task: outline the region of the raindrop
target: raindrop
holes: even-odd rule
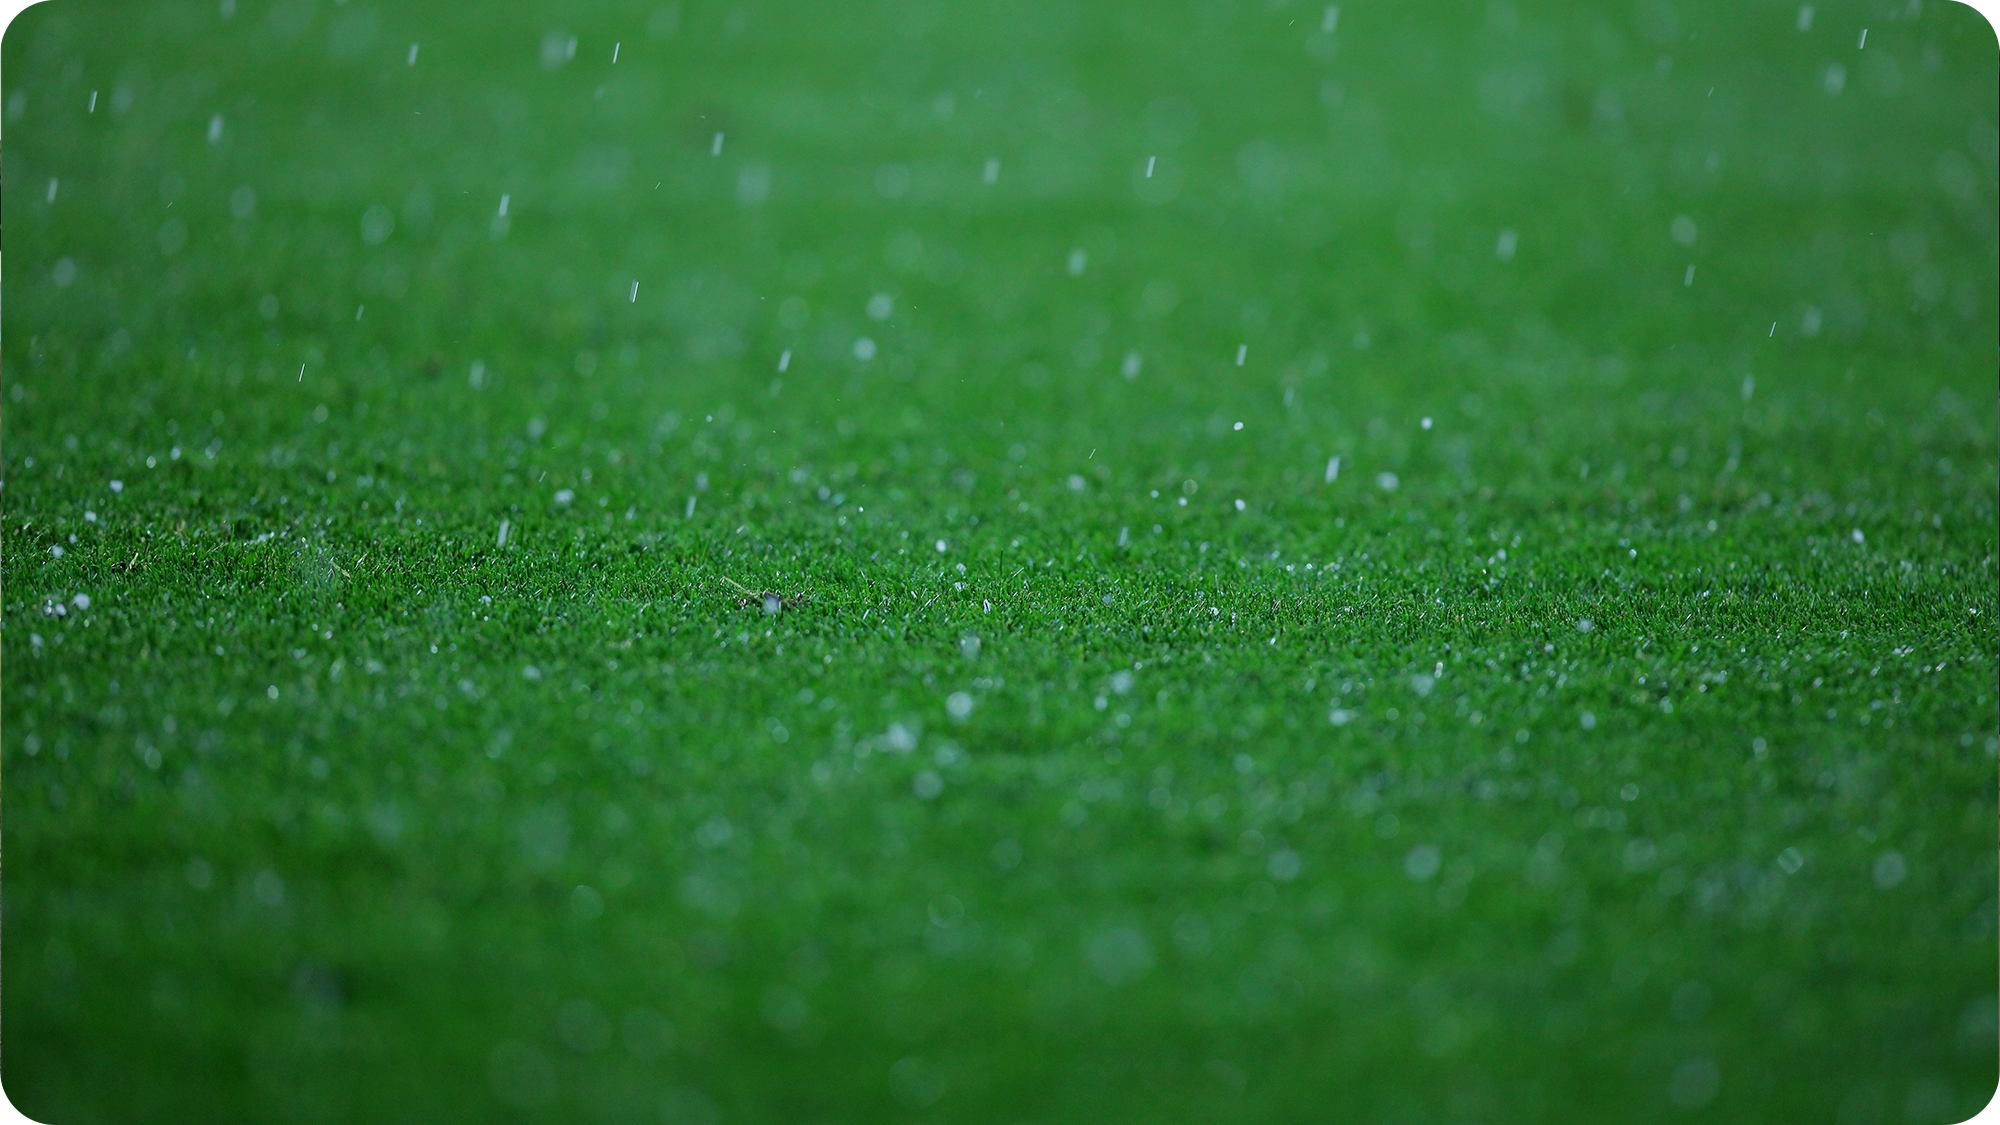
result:
[[[921,1109],[932,1105],[942,1098],[949,1085],[949,1078],[941,1069],[921,1057],[911,1056],[899,1060],[890,1068],[889,1077],[891,1091],[897,1101],[911,1108]]]
[[[1684,1109],[1697,1109],[1711,1102],[1719,1090],[1720,1080],[1719,1068],[1712,1060],[1705,1058],[1693,1058],[1683,1062],[1676,1071],[1668,1087],[1668,1098],[1677,1107]]]
[[[1872,869],[1872,878],[1878,888],[1888,890],[1898,885],[1906,878],[1908,871],[1907,862],[1900,852],[1891,850],[1882,854],[1875,862]]]
[[[1119,926],[1100,933],[1090,941],[1086,953],[1091,966],[1106,982],[1120,984],[1136,980],[1148,973],[1156,961],[1146,934],[1134,927]]]
[[[1271,877],[1280,882],[1288,882],[1296,878],[1300,874],[1303,864],[1298,853],[1289,849],[1280,849],[1271,855],[1267,864],[1267,870]]]
[[[902,198],[910,189],[912,182],[912,173],[907,165],[893,163],[879,167],[875,174],[874,181],[877,192],[885,198],[893,200]]]
[[[379,245],[388,239],[393,232],[395,224],[393,212],[385,206],[377,204],[366,209],[361,221],[361,233],[363,241],[368,245]]]
[[[1426,881],[1437,873],[1441,864],[1440,848],[1432,844],[1419,844],[1407,853],[1404,862],[1404,871],[1409,878],[1416,881]]]
[[[677,1044],[677,1033],[667,1018],[654,1009],[641,1007],[626,1012],[621,1025],[621,1038],[626,1050],[634,1057],[643,1061],[655,1060],[672,1052]]]

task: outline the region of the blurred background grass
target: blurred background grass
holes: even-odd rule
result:
[[[1994,1085],[1992,834],[1996,41],[1955,4],[1442,4],[421,6],[50,1],[18,19],[4,41],[7,601],[8,1094],[43,1120],[1152,1120],[1946,1120],[1981,1106]],[[767,654],[715,574],[811,594]],[[1508,670],[1559,642],[1603,741]],[[1794,840],[1850,882],[1784,896],[1770,859]],[[1795,693],[1718,698],[1702,642]],[[1421,727],[1432,655],[1469,678],[1455,718]],[[1822,721],[1820,703],[1866,715],[1890,668],[1901,731]],[[1338,558],[1361,585],[1304,594],[1292,565]],[[1105,721],[1132,658],[1160,709]],[[1715,573],[1742,564],[1736,617],[1700,616]],[[1682,719],[1625,700],[1646,674],[1675,683]],[[948,600],[898,608],[889,634],[863,617],[901,584]],[[1481,600],[1525,537],[1534,560],[1505,600]],[[1201,633],[1199,593],[1249,624]],[[953,686],[980,699],[974,727],[945,717]],[[1124,607],[1151,599],[1195,616],[1185,625]],[[924,772],[967,800],[921,801]],[[1607,796],[1642,783],[1661,811]],[[486,549],[508,518],[518,553]]]

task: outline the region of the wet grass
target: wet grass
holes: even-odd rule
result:
[[[1897,15],[1701,8],[1346,7],[1218,5],[1180,10],[633,8],[405,12],[362,4],[152,8],[105,23],[71,0],[30,9],[6,37],[5,467],[6,1092],[37,1120],[945,1121],[1286,1120],[1947,1122],[1983,1106],[1996,1082],[1995,98],[1992,33],[1955,5]]]

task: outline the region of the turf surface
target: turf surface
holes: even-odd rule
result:
[[[1982,1107],[1996,1085],[1996,39],[1958,5],[1393,4],[583,6],[50,2],[5,36],[4,597],[5,1090],[43,1121],[764,1121],[1949,1122]]]

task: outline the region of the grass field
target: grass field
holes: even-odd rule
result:
[[[85,1122],[1807,1122],[1930,1125],[1970,1116],[2000,1081],[1996,994],[1997,510],[1996,39],[1956,4],[1401,3],[525,5],[52,0],[5,35],[4,519],[5,1091],[38,1121]]]

